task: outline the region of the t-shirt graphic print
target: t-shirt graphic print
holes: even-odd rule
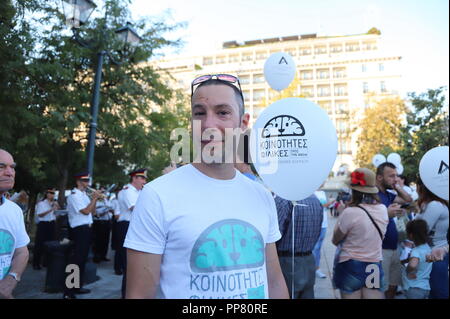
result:
[[[265,245],[262,235],[254,226],[244,221],[236,219],[218,221],[206,229],[200,236],[195,243],[191,253],[190,264],[192,273],[190,282],[191,298],[205,298],[212,297],[216,294],[227,295],[231,298],[265,299],[264,279]]]

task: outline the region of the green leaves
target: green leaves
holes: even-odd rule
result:
[[[181,42],[165,40],[164,33],[180,28],[181,24],[168,25],[160,21],[149,23],[143,19],[133,26],[144,39],[134,52],[123,50],[123,44],[115,38],[114,31],[125,24],[130,17],[127,7],[129,0],[107,0],[103,9],[105,14],[92,16],[91,21],[80,29],[80,36],[92,46],[93,50],[83,48],[75,42],[66,28],[59,1],[29,0],[8,0],[0,2],[0,115],[1,147],[11,152],[20,168],[16,188],[36,191],[43,187],[56,186],[61,190],[72,185],[71,175],[76,171],[86,168],[86,147],[91,115],[91,103],[96,59],[98,50],[110,50],[116,59],[122,60],[123,64],[116,66],[106,59],[103,69],[103,79],[101,87],[94,169],[94,181],[107,184],[127,181],[127,172],[134,167],[152,167],[151,177],[159,176],[163,167],[169,163],[170,130],[181,125],[188,126],[188,116],[184,109],[188,104],[184,96],[169,89],[154,68],[148,62],[136,64],[151,59],[155,52],[169,46],[176,46]]]

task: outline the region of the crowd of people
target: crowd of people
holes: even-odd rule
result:
[[[122,277],[122,298],[249,298],[314,298],[315,281],[328,277],[320,269],[321,248],[326,237],[328,214],[337,218],[331,241],[337,246],[332,281],[344,299],[379,298],[394,298],[401,289],[407,298],[448,298],[448,202],[431,193],[419,178],[417,182],[417,196],[397,173],[395,164],[385,162],[374,172],[366,168],[356,169],[349,177],[348,190],[334,199],[320,189],[301,201],[290,201],[273,194],[259,182],[248,161],[217,163],[200,160],[177,168],[173,163],[162,176],[147,183],[146,168],[129,172],[130,183],[117,189],[113,196],[89,187],[90,177],[87,171],[74,175],[75,185],[67,199],[69,235],[73,248],[68,263],[79,266],[81,278],[79,287],[65,286],[63,298],[71,299],[90,290],[82,287],[85,267],[91,248],[94,254],[93,261],[99,263],[107,260],[110,239],[115,252],[114,272]],[[0,248],[0,287],[0,297],[10,298],[27,264],[29,238],[25,230],[22,210],[5,196],[14,185],[15,165],[12,154],[0,149]],[[249,116],[244,110],[244,101],[238,78],[230,75],[220,74],[199,77],[192,82],[192,119],[200,121],[202,131],[212,130],[223,134],[226,128],[248,129]],[[54,201],[55,189],[48,188],[36,206],[38,225],[34,241],[33,266],[37,271],[45,264],[44,243],[55,239],[55,211],[62,209]],[[202,147],[217,140],[202,139]]]

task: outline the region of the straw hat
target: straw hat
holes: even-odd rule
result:
[[[365,168],[359,168],[351,173],[349,185],[351,189],[364,193],[373,194],[377,194],[379,191],[376,185],[376,176],[374,172],[369,169]]]

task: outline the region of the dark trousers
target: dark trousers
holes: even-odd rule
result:
[[[111,222],[108,220],[95,220],[93,224],[93,234],[94,238],[93,243],[94,261],[100,261],[105,259],[108,251],[109,240],[111,229]]]
[[[69,259],[69,264],[75,264],[79,267],[80,273],[80,288],[82,287],[83,283],[85,266],[88,259],[89,249],[91,245],[92,235],[92,229],[87,225],[84,225],[73,228],[69,228],[69,237],[74,243],[73,251]],[[69,289],[65,284],[65,293],[69,294],[74,293],[74,289]]]
[[[290,294],[292,299],[314,299],[315,272],[316,270],[315,260],[313,255],[308,255],[310,256],[294,257],[294,278],[292,278],[292,257],[279,257],[280,265]],[[294,296],[292,297],[292,282],[294,282]]]
[[[56,234],[55,221],[46,222],[44,221],[38,222],[36,234],[34,250],[33,255],[33,267],[40,267],[43,254],[44,256],[44,266],[46,263],[44,252],[44,243],[48,241],[54,241],[56,238]]]
[[[116,254],[115,258],[117,258],[118,266],[123,271],[122,288],[122,298],[125,298],[126,282],[126,267],[127,265],[126,250],[123,246],[128,229],[129,225],[129,221],[122,221],[117,223],[117,241]]]

